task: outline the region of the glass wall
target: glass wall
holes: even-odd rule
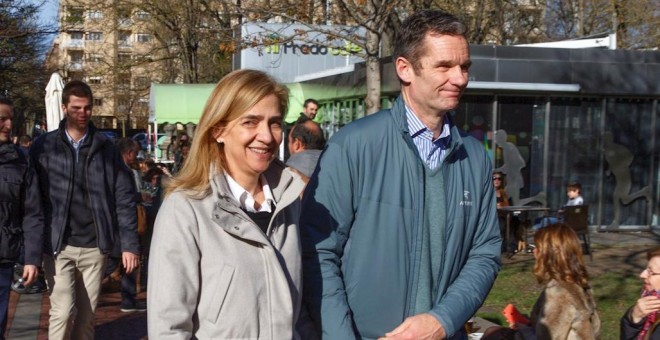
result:
[[[567,200],[565,188],[568,183],[579,182],[582,187],[582,195],[586,204],[590,205],[589,216],[591,223],[595,223],[598,212],[599,197],[602,174],[601,130],[602,110],[602,100],[586,98],[553,98],[550,106],[549,123],[547,142],[547,180],[548,206],[556,209],[564,205]]]

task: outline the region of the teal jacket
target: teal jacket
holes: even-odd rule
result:
[[[408,131],[404,104],[401,96],[391,110],[384,110],[349,124],[334,135],[328,143],[304,194],[301,222],[301,233],[303,249],[303,291],[305,303],[313,322],[324,339],[375,339],[396,328],[412,311],[419,270],[421,247],[421,228],[424,218],[424,167]],[[498,224],[490,161],[482,145],[473,138],[460,136],[458,129],[453,128],[451,145],[441,169],[444,180],[446,203],[443,249],[434,305],[430,313],[440,321],[448,335],[464,336],[463,325],[483,303],[499,271],[501,239]]]

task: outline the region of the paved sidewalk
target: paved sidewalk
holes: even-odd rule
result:
[[[11,340],[24,340],[47,339],[47,332],[49,303],[47,294],[19,295],[12,292],[10,306],[7,338]],[[97,339],[123,339],[130,340],[147,338],[147,321],[146,312],[124,313],[120,312],[120,292],[103,293],[97,311],[95,333]],[[592,244],[598,255],[598,248],[619,248],[624,251],[642,248],[646,249],[656,245],[660,245],[660,235],[649,232],[591,232]],[[142,293],[138,296],[141,301],[145,301],[147,293]],[[516,257],[515,259],[524,259]]]

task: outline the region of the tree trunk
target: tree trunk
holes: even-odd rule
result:
[[[380,70],[381,66],[378,57],[373,55],[367,56],[366,65],[366,82],[367,92],[365,100],[366,110],[366,114],[371,114],[380,110],[381,75]]]

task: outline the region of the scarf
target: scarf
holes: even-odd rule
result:
[[[650,327],[654,324],[657,318],[657,311],[656,313],[652,313],[647,316],[641,331],[640,332],[637,337],[638,340],[643,340]],[[654,290],[648,291],[642,290],[641,295],[641,297],[652,296],[654,296],[660,299],[660,297],[658,293],[658,291]]]

